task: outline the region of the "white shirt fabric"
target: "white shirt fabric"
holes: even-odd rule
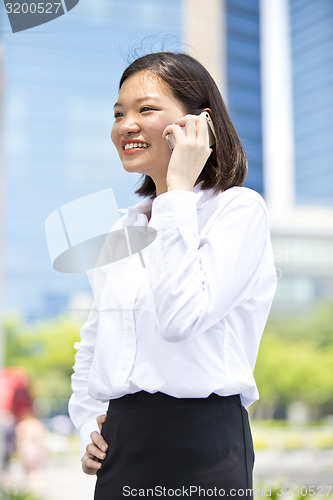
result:
[[[69,403],[69,412],[74,425],[80,430],[81,458],[93,430],[98,430],[96,417],[106,412],[109,400],[142,390],[152,393],[159,391],[178,398],[206,398],[212,393],[224,396],[240,394],[243,406],[247,407],[259,397],[253,374],[260,342],[276,289],[276,276],[265,202],[257,192],[244,187],[233,187],[215,196],[212,189],[202,190],[200,182],[192,191],[168,191],[152,200],[148,198],[125,210],[126,214],[117,221],[111,231],[128,226],[147,226],[158,231],[155,240],[141,251],[121,260],[98,267],[95,272],[94,304],[87,320],[81,331],[81,341],[74,345],[77,350],[72,381],[73,394]],[[152,208],[149,224],[146,214]]]

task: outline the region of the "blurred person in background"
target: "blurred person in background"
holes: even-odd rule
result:
[[[126,171],[142,173],[143,185],[135,192],[146,198],[127,210],[127,214],[114,224],[113,231],[132,225],[156,230],[156,239],[142,251],[145,267],[137,255],[95,269],[94,306],[81,332],[81,341],[75,345],[77,351],[72,382],[73,393],[69,405],[70,416],[80,432],[82,468],[88,474],[97,474],[95,500],[120,499],[127,491],[123,488],[182,488],[190,486],[243,490],[237,498],[251,498],[254,451],[246,407],[259,398],[253,374],[260,341],[276,289],[276,277],[265,203],[259,194],[243,186],[247,171],[246,156],[214,80],[200,63],[188,55],[162,52],[147,55],[134,61],[122,74],[111,137]],[[211,146],[205,113],[209,113],[215,129],[216,141]],[[112,250],[106,243],[101,261],[112,262]],[[173,137],[173,149],[166,141]]]
[[[2,375],[2,386],[4,389],[2,400],[2,410],[7,422],[10,424],[5,427],[6,447],[6,458],[7,465],[13,453],[16,452],[25,477],[24,482],[29,491],[39,495],[43,493],[44,489],[44,469],[46,465],[47,453],[47,430],[44,425],[37,417],[34,409],[33,400],[29,386],[29,380],[27,374],[19,368],[13,367],[8,367],[3,370]]]

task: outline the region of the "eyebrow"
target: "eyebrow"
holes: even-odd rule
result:
[[[139,103],[143,101],[149,100],[153,100],[157,101],[161,99],[160,98],[156,96],[152,95],[148,95],[137,99],[136,102]],[[121,102],[117,102],[114,104],[114,108],[117,107],[123,107],[123,104]]]

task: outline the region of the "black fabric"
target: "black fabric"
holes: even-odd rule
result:
[[[102,434],[109,446],[107,456],[98,472],[94,500],[121,500],[135,496],[145,498],[201,498],[209,496],[213,498],[229,497],[247,499],[252,498],[252,474],[254,462],[253,446],[247,410],[242,406],[239,395],[224,397],[212,394],[207,398],[176,398],[160,393],[152,394],[143,391],[110,401],[107,418],[102,428]]]

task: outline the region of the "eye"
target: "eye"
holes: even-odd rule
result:
[[[155,111],[155,109],[149,106],[143,106],[140,110],[140,112],[142,112]]]
[[[114,116],[115,119],[121,117],[122,115],[122,113],[120,112],[116,112],[115,111]]]

